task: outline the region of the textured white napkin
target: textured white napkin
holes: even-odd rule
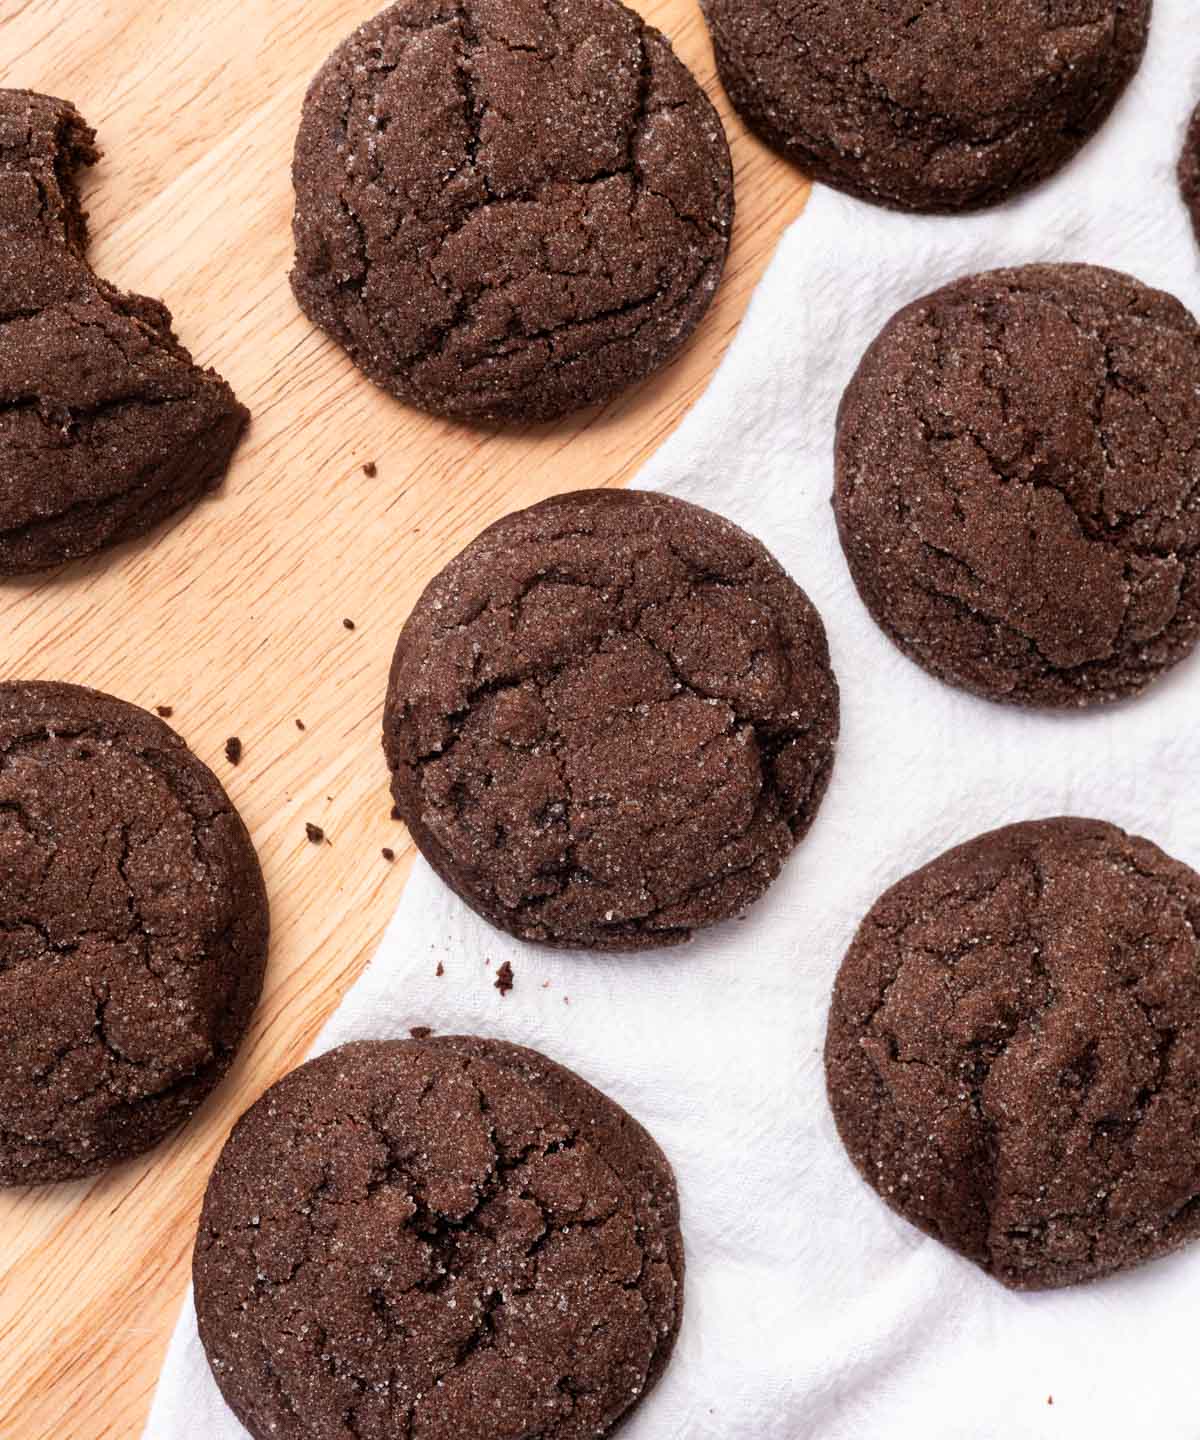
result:
[[[969,270],[1043,259],[1086,260],[1125,269],[1198,307],[1200,260],[1173,178],[1185,120],[1200,91],[1200,33],[1193,0],[1158,0],[1144,69],[1104,131],[1066,171],[1025,199],[974,218],[905,218],[818,189],[802,219],[788,233],[710,390],[637,481],[716,509],[760,537],[807,591],[825,618],[843,698],[843,734],[830,791],[815,826],[771,892],[749,915],[665,956],[598,958],[526,947],[486,927],[419,864],[378,954],[321,1036],[318,1050],[357,1037],[406,1034],[411,1025],[495,1035],[539,1048],[579,1071],[645,1122],[678,1171],[689,1265],[683,1333],[665,1379],[628,1425],[627,1440],[1092,1440],[1133,1436],[1197,1440],[1196,1350],[1200,1318],[1200,1246],[1121,1277],[1056,1294],[1016,1297],[890,1213],[849,1166],[824,1097],[821,1055],[830,985],[856,924],[882,889],[947,847],[1001,823],[1062,813],[1101,817],[1151,837],[1177,858],[1200,867],[1200,658],[1185,664],[1140,700],[1091,714],[1034,715],[973,700],[934,681],[899,655],[865,614],[842,560],[829,505],[835,407],[863,349],[898,306]],[[209,1377],[189,1296],[166,1362],[146,1437],[245,1440]],[[501,962],[512,962],[517,988],[502,1000],[491,983]]]

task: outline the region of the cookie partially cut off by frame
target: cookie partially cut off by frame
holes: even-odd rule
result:
[[[222,479],[250,415],[216,373],[197,367],[173,333],[171,313],[158,301],[122,292],[95,274],[85,258],[87,229],[77,187],[78,171],[98,160],[94,133],[68,102],[25,91],[0,92],[0,577],[38,571],[144,534],[164,518],[193,502]]]
[[[1100,821],[1062,818],[1011,825],[953,849],[895,885],[869,911],[838,972],[824,1051],[829,1097],[841,1139],[861,1174],[899,1214],[1014,1289],[1047,1289],[1096,1278],[1169,1253],[1200,1235],[1200,876],[1147,841]]]
[[[1200,634],[1200,325],[1179,301],[1128,276],[1094,266],[1057,264],[995,271],[960,279],[900,310],[871,345],[845,393],[838,418],[834,504],[843,549],[858,590],[875,620],[905,654],[939,678],[989,699],[1028,706],[1088,706],[1135,695],[1190,654]]]
[[[536,1052],[491,1039],[440,1038],[346,1044],[295,1070],[267,1092],[236,1125],[208,1185],[193,1261],[198,1328],[217,1385],[254,1440],[338,1440],[349,1432],[366,1440],[525,1440],[596,1440],[614,1433],[654,1386],[671,1354],[682,1313],[684,1262],[674,1175],[657,1144],[625,1111],[575,1075]]]
[[[917,212],[956,212],[992,206],[1055,173],[1099,130],[1142,61],[1150,22],[1151,0],[703,0],[722,83],[742,117],[764,140],[796,162],[808,176],[875,204]]]
[[[267,952],[269,916],[260,867],[246,828],[217,780],[166,724],[142,709],[94,690],[50,682],[0,683],[0,1186],[76,1179],[149,1149],[192,1114],[231,1065],[259,997]]]
[[[568,493],[504,518],[478,537],[430,583],[403,629],[394,658],[385,711],[384,742],[398,814],[441,877],[491,923],[521,938],[564,946],[617,950],[678,944],[699,928],[739,915],[768,888],[815,817],[829,779],[838,728],[838,693],[821,620],[808,598],[757,540],[708,510],[652,492],[596,490]]]
[[[448,8],[428,0],[402,0],[355,31],[328,60],[309,88],[296,145],[293,289],[304,312],[343,346],[366,376],[410,404],[461,420],[542,421],[606,400],[672,359],[710,304],[724,267],[732,227],[733,179],[728,147],[716,110],[663,36],[617,0],[469,0]]]
[[[1179,165],[1179,178],[1182,195],[1190,213],[1197,238],[1200,243],[1200,105],[1192,115]]]

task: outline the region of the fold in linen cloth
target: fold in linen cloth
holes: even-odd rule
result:
[[[752,913],[667,954],[599,956],[532,948],[489,929],[419,863],[377,955],[321,1035],[318,1051],[354,1038],[407,1035],[410,1026],[494,1035],[536,1047],[578,1071],[638,1116],[663,1146],[678,1172],[689,1265],[684,1326],[667,1375],[622,1431],[623,1440],[1043,1440],[1152,1435],[1158,1440],[1196,1440],[1195,1335],[1200,1326],[1200,1245],[1122,1276],[1058,1293],[1016,1296],[890,1212],[854,1172],[839,1143],[825,1098],[821,1052],[832,979],[859,920],[884,888],[951,845],[1006,822],[1066,813],[1109,819],[1200,868],[1200,655],[1133,702],[1080,714],[1029,713],[979,701],[936,682],[900,655],[868,617],[846,572],[829,504],[836,405],[865,347],[899,306],[968,271],[1038,260],[1085,260],[1126,270],[1198,308],[1200,256],[1173,178],[1187,118],[1200,90],[1200,28],[1194,0],[1157,0],[1146,64],[1104,130],[1065,171],[1030,195],[985,214],[959,218],[897,216],[820,188],[787,234],[710,389],[636,482],[718,510],[764,541],[822,611],[842,692],[843,732],[830,790],[812,831]],[[146,1437],[245,1440],[208,1374],[189,1295],[164,1367]],[[515,990],[501,999],[491,981],[506,959],[515,972]]]

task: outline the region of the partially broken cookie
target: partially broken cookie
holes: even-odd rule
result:
[[[75,181],[76,172],[98,159],[93,132],[70,103],[30,92],[0,90],[0,575],[17,575],[48,568],[144,533],[166,516],[192,502],[221,479],[250,415],[220,376],[197,367],[173,334],[170,312],[159,301],[120,292],[93,272],[85,257],[87,229]]]

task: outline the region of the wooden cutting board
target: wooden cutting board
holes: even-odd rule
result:
[[[337,42],[381,6],[368,0],[0,0],[0,83],[70,98],[98,131],[105,157],[84,183],[96,268],[120,286],[164,299],[195,358],[220,370],[255,417],[223,491],[151,538],[39,580],[0,583],[0,676],[86,682],[148,707],[171,704],[174,725],[224,782],[255,837],[271,897],[274,931],[265,996],[234,1071],[193,1122],[150,1156],[88,1183],[0,1193],[0,1436],[5,1440],[130,1440],[140,1434],[171,1328],[187,1285],[192,1238],[206,1178],[232,1122],[265,1087],[298,1062],[372,952],[399,897],[412,853],[404,831],[393,821],[377,731],[394,638],[421,588],[448,558],[497,516],[561,490],[627,483],[705,388],[785,227],[803,208],[803,179],[747,135],[722,95],[696,0],[637,0],[638,8],[668,35],[721,109],[735,158],[738,216],[730,265],[713,307],[679,361],[610,406],[548,427],[475,431],[421,416],[375,390],[299,313],[290,293],[290,155],[303,94],[313,72]],[[224,759],[224,741],[237,734],[245,746],[240,767]],[[305,822],[322,825],[332,844],[308,844]]]

